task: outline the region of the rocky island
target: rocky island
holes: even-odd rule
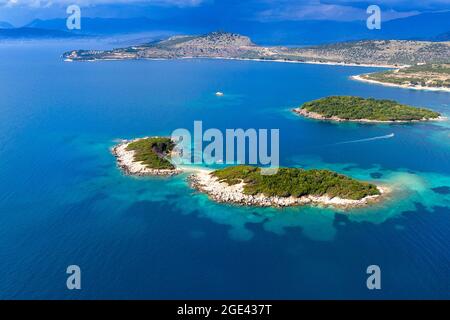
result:
[[[211,172],[204,171],[190,176],[190,181],[193,188],[205,193],[216,202],[229,203],[248,206],[271,207],[284,207],[304,205],[318,205],[345,208],[351,208],[365,206],[378,201],[387,189],[365,182],[361,182],[346,176],[327,170],[306,170],[295,168],[280,168],[275,175],[261,175],[261,168],[245,165],[238,165],[229,167]]]
[[[176,168],[170,161],[170,157],[174,147],[174,144],[171,138],[163,137],[148,137],[129,141],[123,141],[112,149],[113,154],[117,159],[118,165],[127,175],[144,176],[170,176],[178,174],[182,172],[182,170]]]
[[[279,46],[271,47],[258,46],[245,36],[237,34],[224,32],[213,32],[208,34],[196,36],[174,36],[165,40],[109,50],[73,50],[63,54],[63,58],[67,61],[129,60],[134,59],[170,59],[193,58],[213,58],[308,63],[320,63],[325,64],[387,66],[393,67],[423,63],[447,63],[450,56],[450,42],[432,42],[422,41],[388,40],[358,41],[316,46],[296,48]]]
[[[293,110],[296,113],[305,117],[320,120],[335,121],[372,122],[390,123],[401,122],[411,122],[435,120],[440,120],[444,118],[438,113],[428,109],[422,108],[417,108],[399,103],[392,100],[381,100],[370,98],[367,99],[359,97],[349,96],[332,96],[305,103],[300,107]]]
[[[129,141],[124,141],[113,148],[112,152],[117,159],[118,165],[126,174],[136,176],[171,176],[186,172],[190,173],[188,177],[191,186],[195,189],[206,194],[215,201],[249,206],[270,207],[282,207],[304,205],[320,205],[344,208],[349,208],[365,206],[375,202],[380,199],[387,189],[365,182],[361,182],[349,177],[327,170],[306,170],[295,168],[280,168],[274,175],[263,175],[258,167],[243,165],[229,166],[224,169],[214,170],[192,167],[177,167],[171,163],[170,158],[174,148],[174,143],[170,138],[158,137],[148,137]]]
[[[360,75],[351,77],[354,79],[371,83],[404,88],[420,90],[424,90],[443,91],[450,92],[450,63],[445,64],[419,64],[412,66],[398,69]]]

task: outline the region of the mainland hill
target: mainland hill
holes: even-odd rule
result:
[[[214,32],[203,35],[193,36],[176,36],[163,40],[149,43],[103,51],[95,50],[74,50],[64,53],[63,57],[69,61],[121,60],[138,59],[166,59],[199,58],[243,59],[294,62],[367,65],[388,66],[410,65],[420,63],[445,63],[450,61],[450,42],[411,41],[407,40],[377,40],[357,41],[315,46],[296,48],[280,46],[270,47],[258,46],[248,37],[239,34],[223,32]]]

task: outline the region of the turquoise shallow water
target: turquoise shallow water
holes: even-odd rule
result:
[[[449,122],[389,125],[333,124],[302,119],[288,111],[305,101],[333,94],[349,94],[392,99],[450,114],[450,97],[448,93],[424,92],[369,85],[349,80],[350,75],[376,70],[372,68],[210,60],[104,62],[100,63],[62,63],[59,54],[75,45],[70,43],[2,45],[0,49],[0,256],[0,298],[382,298],[449,298],[450,260],[450,127]],[[179,127],[192,128],[193,120],[202,120],[207,128],[280,128],[281,164],[287,166],[328,168],[359,178],[389,185],[394,191],[391,199],[370,208],[347,211],[319,208],[260,209],[217,204],[188,187],[185,176],[170,178],[134,178],[121,175],[109,150],[118,139],[169,133]],[[78,264],[82,270],[82,290],[74,293],[66,289],[66,266]],[[380,265],[382,272],[382,291],[367,291],[365,269],[372,264]],[[358,141],[393,134],[394,138]],[[219,90],[226,93],[220,100],[213,94]]]

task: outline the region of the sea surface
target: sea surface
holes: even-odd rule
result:
[[[350,80],[349,76],[377,70],[372,68],[264,62],[207,60],[97,62],[93,63],[65,63],[59,57],[64,50],[93,47],[93,43],[36,42],[0,44],[0,299],[98,299],[103,298],[171,299],[202,299],[225,298],[249,299],[358,298],[366,299],[397,298],[450,298],[450,122],[403,124],[335,124],[299,118],[289,110],[304,102],[330,95],[349,95],[393,99],[416,106],[423,106],[450,115],[450,94],[385,87]],[[307,207],[280,209],[248,208],[215,203],[190,188],[184,175],[172,178],[135,178],[122,175],[109,149],[119,140],[152,135],[167,135],[177,128],[192,129],[194,120],[202,120],[204,128],[280,128],[280,159],[283,166],[332,169],[359,179],[388,185],[395,191],[387,200],[370,208],[347,211]],[[66,267],[77,264],[81,269],[81,291],[66,289]],[[381,269],[381,290],[367,290],[368,265],[378,265]],[[215,97],[215,91],[224,91],[224,97]]]

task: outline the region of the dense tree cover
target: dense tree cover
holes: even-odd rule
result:
[[[341,119],[350,120],[360,120],[365,119],[383,121],[393,121],[397,120],[404,121],[430,119],[439,117],[439,113],[423,108],[417,108],[401,104],[395,101],[389,100],[377,100],[372,98],[366,99],[360,97],[348,96],[331,96],[303,104],[301,108],[311,112],[317,113],[327,118],[337,117]]]
[[[143,139],[130,143],[127,147],[128,152],[129,151],[133,150],[135,153],[134,157],[135,161],[141,161],[150,168],[155,169],[174,169],[174,166],[167,158],[174,147],[174,143],[170,138],[160,137],[153,137],[149,138]]]
[[[212,174],[220,180],[232,185],[240,183],[242,180],[245,184],[243,193],[253,195],[262,193],[267,196],[273,196],[288,197],[290,196],[299,197],[307,195],[337,197],[348,199],[358,200],[370,195],[378,195],[380,193],[376,186],[365,182],[360,182],[352,178],[327,170],[306,170],[295,168],[280,168],[276,174],[272,175],[261,175],[261,169],[257,167],[242,165],[237,166],[233,166],[214,171]]]

